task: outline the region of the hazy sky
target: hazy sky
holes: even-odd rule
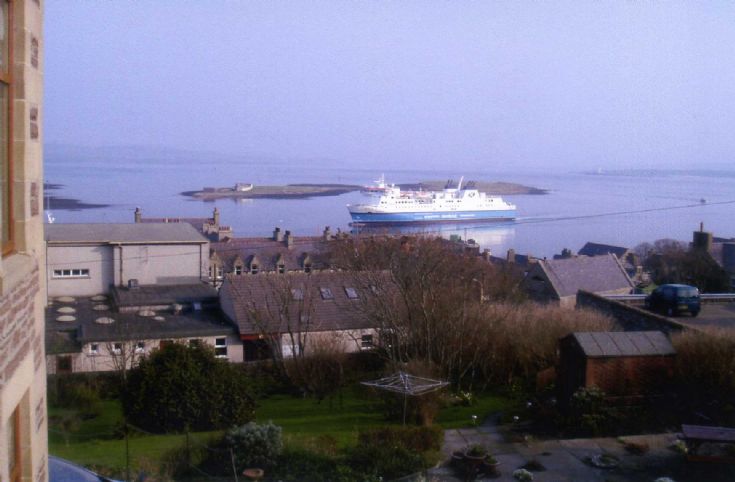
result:
[[[140,145],[301,158],[326,158],[354,165],[505,167],[547,166],[561,169],[730,165],[735,141],[735,2],[561,2],[363,1],[220,2],[208,1],[45,1],[45,141],[90,146]]]

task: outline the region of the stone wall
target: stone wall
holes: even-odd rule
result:
[[[609,299],[593,293],[582,291],[577,292],[577,307],[587,308],[599,311],[614,318],[619,325],[626,331],[648,331],[655,330],[662,331],[666,333],[674,333],[683,331],[689,328],[682,324],[671,320],[667,318],[621,302]]]

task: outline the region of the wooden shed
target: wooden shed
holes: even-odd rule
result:
[[[641,332],[582,332],[572,333],[559,341],[560,360],[557,379],[560,401],[564,406],[578,388],[596,386],[610,397],[638,397],[660,393],[673,376],[676,353],[668,337],[661,331],[643,331]]]

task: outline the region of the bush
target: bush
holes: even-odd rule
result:
[[[291,449],[283,452],[279,458],[277,465],[268,476],[273,479],[288,482],[319,482],[327,480],[333,482],[370,481],[369,477],[355,473],[351,468],[337,459],[324,455],[301,449]]]
[[[407,427],[385,427],[369,429],[360,432],[358,436],[358,446],[380,446],[401,447],[411,451],[421,453],[429,451],[437,451],[441,449],[444,436],[444,431],[439,427]]]
[[[235,457],[235,462],[238,472],[248,468],[259,468],[266,469],[274,466],[283,448],[281,428],[270,422],[263,424],[258,424],[253,421],[242,426],[231,429],[227,432],[224,438],[225,446],[232,449]]]
[[[124,413],[130,423],[152,432],[180,432],[188,429],[198,431],[217,429],[250,421],[254,415],[254,402],[249,393],[248,380],[238,368],[216,358],[212,349],[202,345],[187,346],[172,343],[140,360],[139,365],[129,372],[122,399]]]
[[[609,404],[605,397],[605,393],[596,386],[579,388],[572,396],[570,401],[568,427],[580,430],[585,434],[590,434],[594,436],[599,436],[608,433],[616,424],[619,418],[616,409]]]

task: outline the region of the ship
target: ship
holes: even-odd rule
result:
[[[402,191],[400,187],[391,184],[373,196],[373,202],[347,205],[354,224],[405,224],[451,222],[506,221],[516,219],[516,205],[504,201],[500,196],[490,196],[478,190],[472,182],[462,186],[463,177],[455,187],[450,180],[442,191]]]

